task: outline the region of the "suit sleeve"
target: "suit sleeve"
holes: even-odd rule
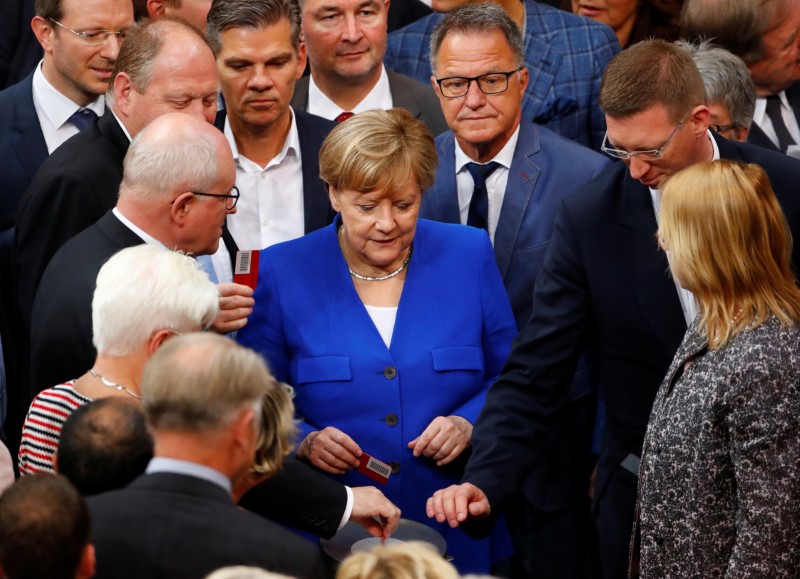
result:
[[[100,219],[107,210],[97,199],[92,185],[79,175],[70,172],[49,176],[42,176],[40,172],[25,195],[28,199],[24,200],[17,217],[15,246],[16,254],[16,265],[21,313],[26,328],[29,332],[33,301],[43,274],[50,260],[64,243]]]
[[[784,366],[781,360],[773,360],[764,365],[741,372],[739,384],[731,386],[729,404],[731,410],[728,418],[737,491],[736,539],[726,575],[732,579],[758,576],[781,577],[795,576],[800,562],[800,551],[797,542],[800,531],[800,448],[800,392],[796,372],[786,372],[787,368],[796,368],[797,358]]]
[[[487,392],[498,376],[509,354],[512,342],[516,334],[516,326],[509,300],[496,264],[489,236],[484,236],[480,253],[480,264],[478,280],[482,305],[482,349],[484,360],[484,386],[480,393],[459,407],[453,414],[464,417],[474,425],[485,402]]]
[[[514,342],[510,356],[500,376],[491,388],[473,434],[473,452],[462,481],[473,483],[485,492],[495,513],[500,509],[535,463],[537,453],[547,436],[552,418],[568,399],[571,382],[584,341],[590,314],[590,298],[583,264],[568,213],[563,203],[555,222],[553,238],[535,285],[532,316]]]
[[[295,458],[289,458],[285,462],[282,470],[273,477],[255,487],[243,496],[239,504],[244,508],[282,524],[295,527],[327,539],[331,538],[337,531],[347,504],[347,493],[343,485],[316,471]]]

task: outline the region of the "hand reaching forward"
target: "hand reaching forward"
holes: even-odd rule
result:
[[[299,447],[298,455],[305,460],[320,469],[333,474],[343,474],[350,469],[358,467],[360,457],[362,452],[359,446],[347,435],[335,427],[327,427],[320,431],[314,431],[308,434]]]
[[[391,536],[397,528],[402,512],[376,488],[370,487],[352,487],[354,502],[350,520],[356,522],[362,526],[373,536],[385,539]]]
[[[487,498],[481,489],[469,483],[458,485],[453,485],[447,488],[436,491],[426,504],[426,513],[429,518],[434,518],[440,523],[447,522],[453,529],[469,518],[483,518],[489,515],[491,511],[491,507]]]
[[[449,463],[456,459],[471,444],[472,424],[463,417],[456,416],[436,417],[428,426],[420,436],[408,443],[408,448],[412,449],[415,457],[423,455],[437,461],[437,466],[441,466]]]
[[[213,329],[220,334],[224,334],[241,329],[247,324],[247,319],[252,313],[254,304],[253,291],[249,286],[233,283],[221,283],[217,285],[220,294],[219,311],[212,325]]]

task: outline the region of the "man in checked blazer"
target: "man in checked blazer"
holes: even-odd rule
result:
[[[607,64],[620,48],[614,32],[608,26],[530,0],[490,0],[503,7],[524,33],[525,63],[530,73],[530,80],[523,101],[523,122],[534,122],[593,149],[599,150],[605,130],[605,120],[598,106],[598,98],[601,78]],[[431,32],[443,14],[431,14],[389,35],[385,61],[387,68],[424,82],[430,82],[431,70],[429,62]],[[433,0],[432,7],[436,12],[448,12],[460,6],[473,3],[473,0]]]

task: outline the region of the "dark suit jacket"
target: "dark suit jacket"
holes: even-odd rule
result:
[[[393,106],[404,108],[416,118],[423,121],[430,131],[436,136],[449,129],[447,125],[437,98],[431,87],[407,76],[387,70]],[[309,77],[303,77],[297,82],[291,106],[296,110],[308,111]]]
[[[401,2],[394,2],[390,4],[387,21],[388,21],[388,30],[392,31],[407,25],[432,12],[430,8],[418,0],[405,0]]]
[[[776,152],[781,152],[778,147],[764,132],[757,124],[752,123],[748,135],[747,141],[748,143],[760,146]],[[799,123],[800,121],[800,82],[796,82],[786,89],[786,93],[787,99]]]
[[[294,110],[299,135],[302,163],[305,233],[309,233],[325,226],[332,222],[335,215],[330,202],[325,184],[319,176],[319,152],[323,142],[336,123],[302,111]],[[224,130],[226,110],[219,110],[214,125],[221,130]],[[235,216],[229,216],[228,219],[235,219]],[[262,249],[260,248],[242,248],[246,249]]]
[[[2,193],[0,197],[0,231],[5,232],[13,227],[15,214],[20,200],[34,176],[48,156],[48,151],[33,102],[32,87],[33,72],[23,80],[0,92],[0,127],[4,127],[0,134],[0,172],[3,176]]]
[[[44,162],[21,200],[17,214],[15,239],[17,287],[23,324],[28,331],[34,296],[45,269],[56,251],[68,240],[94,223],[115,206],[122,175],[122,163],[130,142],[108,109],[97,123],[66,141]]]
[[[0,12],[3,16],[0,20],[0,88],[8,87],[21,81],[34,69],[36,64],[42,57],[42,49],[31,29],[31,21],[35,14],[34,5],[34,0],[0,0]]]
[[[526,469],[535,468],[557,411],[569,398],[569,386],[581,350],[588,345],[597,349],[600,357],[607,416],[595,490],[596,509],[614,509],[632,522],[636,480],[632,474],[630,504],[608,504],[604,502],[612,476],[625,470],[621,463],[629,453],[639,456],[654,396],[687,328],[665,255],[654,241],[657,226],[648,188],[631,178],[624,165],[619,164],[564,199],[555,222],[551,246],[536,281],[532,317],[520,333],[501,377],[494,384],[473,435],[473,452],[464,479],[484,489],[493,505],[501,505],[522,482]],[[800,233],[800,196],[796,195],[800,177],[800,161],[756,147],[715,137],[723,158],[759,163],[766,170],[796,239]],[[795,268],[800,254],[796,246],[794,254]],[[521,486],[527,497],[533,489]],[[630,526],[619,531],[629,536]]]
[[[202,578],[218,568],[234,565],[248,565],[303,578],[318,578],[326,576],[319,548],[265,519],[236,508],[227,493],[214,483],[187,475],[167,473],[154,473],[141,476],[124,489],[94,496],[88,499],[92,520],[92,541],[96,549],[98,579],[183,578]]]

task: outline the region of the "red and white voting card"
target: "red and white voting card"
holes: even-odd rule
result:
[[[256,250],[246,250],[242,251],[238,251],[236,257],[233,278],[234,283],[246,285],[255,290],[257,285],[260,251]]]
[[[365,475],[382,484],[386,484],[392,472],[391,466],[363,452],[359,460],[359,466],[356,470]]]

